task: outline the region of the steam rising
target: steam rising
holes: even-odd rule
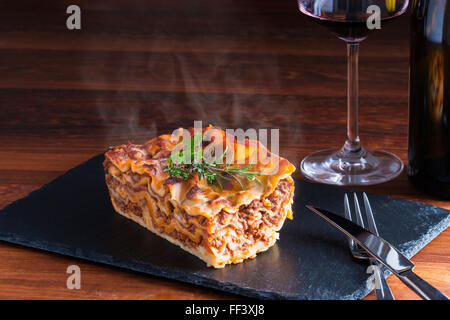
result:
[[[169,2],[152,7],[128,8],[129,11],[136,9],[135,21],[125,21],[123,16],[106,17],[98,22],[107,30],[109,47],[114,46],[118,51],[99,51],[99,38],[103,39],[106,32],[89,35],[86,46],[98,51],[98,59],[90,61],[92,53],[82,62],[81,77],[88,83],[95,83],[95,89],[108,90],[106,94],[97,96],[93,101],[103,126],[107,128],[107,144],[113,145],[128,142],[141,143],[160,134],[172,132],[176,128],[193,126],[194,120],[202,120],[204,126],[211,124],[222,128],[241,129],[256,128],[281,129],[280,135],[288,125],[286,117],[280,115],[287,109],[292,109],[299,102],[287,96],[277,96],[284,90],[281,78],[292,78],[292,72],[284,70],[279,56],[273,49],[274,32],[269,12],[263,12],[253,3],[239,2],[248,12],[233,9],[234,1],[201,1],[197,3],[188,2],[184,8],[175,7]],[[297,126],[288,130],[295,133]],[[130,29],[136,32],[130,35]],[[128,29],[128,33],[121,32]]]

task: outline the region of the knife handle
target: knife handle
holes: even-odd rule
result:
[[[417,275],[411,270],[402,272],[398,275],[400,280],[403,282],[410,288],[414,291],[421,297],[426,300],[449,300],[449,298],[441,292],[424,280]]]

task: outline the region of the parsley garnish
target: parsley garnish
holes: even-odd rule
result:
[[[198,175],[199,180],[204,179],[211,184],[217,184],[221,189],[223,188],[222,181],[225,180],[236,180],[243,190],[244,188],[241,178],[244,178],[249,181],[256,181],[261,184],[262,184],[261,180],[256,176],[261,175],[265,175],[264,173],[251,171],[252,164],[241,167],[234,167],[224,162],[227,151],[227,147],[220,156],[208,161],[205,159],[201,145],[203,138],[201,133],[197,132],[191,140],[191,148],[190,157],[184,153],[185,150],[177,152],[173,151],[167,161],[167,164],[164,168],[164,172],[168,172],[171,177],[181,178],[186,180],[196,175]],[[177,162],[173,160],[177,158]]]

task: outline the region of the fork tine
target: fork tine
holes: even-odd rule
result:
[[[361,226],[362,227],[364,227],[364,223],[362,217],[360,208],[358,200],[356,193],[354,193],[354,201],[356,214],[356,218],[357,224]]]
[[[366,214],[368,225],[368,230],[377,235],[379,235],[378,232],[371,207],[367,196],[366,193],[363,193],[364,202]]]
[[[375,271],[375,282],[378,278],[378,282],[381,288],[376,288],[376,295],[378,300],[395,300],[395,298],[391,291],[391,290],[383,274],[380,269],[381,265],[380,263],[372,260],[371,263],[372,265],[376,266]],[[378,232],[374,218],[371,206],[367,196],[365,192],[363,192],[363,196],[365,209],[368,225],[368,230],[377,235],[378,235]]]
[[[352,221],[351,211],[347,194],[345,194],[344,197],[344,210],[345,216],[348,220]],[[351,249],[353,256],[354,254],[353,249],[354,251],[355,242],[351,239],[349,237],[348,241],[349,247],[350,245],[350,251]]]
[[[345,211],[344,209],[346,219],[350,220],[351,222],[352,220],[352,219],[351,215],[349,202],[347,194],[345,194],[344,197],[344,207]]]

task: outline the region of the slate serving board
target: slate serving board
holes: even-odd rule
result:
[[[338,187],[315,184],[297,180],[296,185],[294,209],[294,220],[287,220],[280,234],[280,239],[274,247],[252,259],[240,264],[228,266],[223,269],[206,268],[205,263],[155,235],[133,222],[115,213],[110,202],[105,184],[102,163],[104,155],[99,155],[78,166],[24,198],[9,205],[0,212],[0,240],[151,274],[252,297],[275,299],[361,299],[371,291],[366,282],[370,275],[366,273],[367,263],[353,260],[348,250],[346,238],[319,217],[303,208],[305,204],[311,204],[343,214],[343,194],[348,190]],[[450,211],[432,206],[370,194],[370,199],[380,234],[410,258],[450,225]]]

